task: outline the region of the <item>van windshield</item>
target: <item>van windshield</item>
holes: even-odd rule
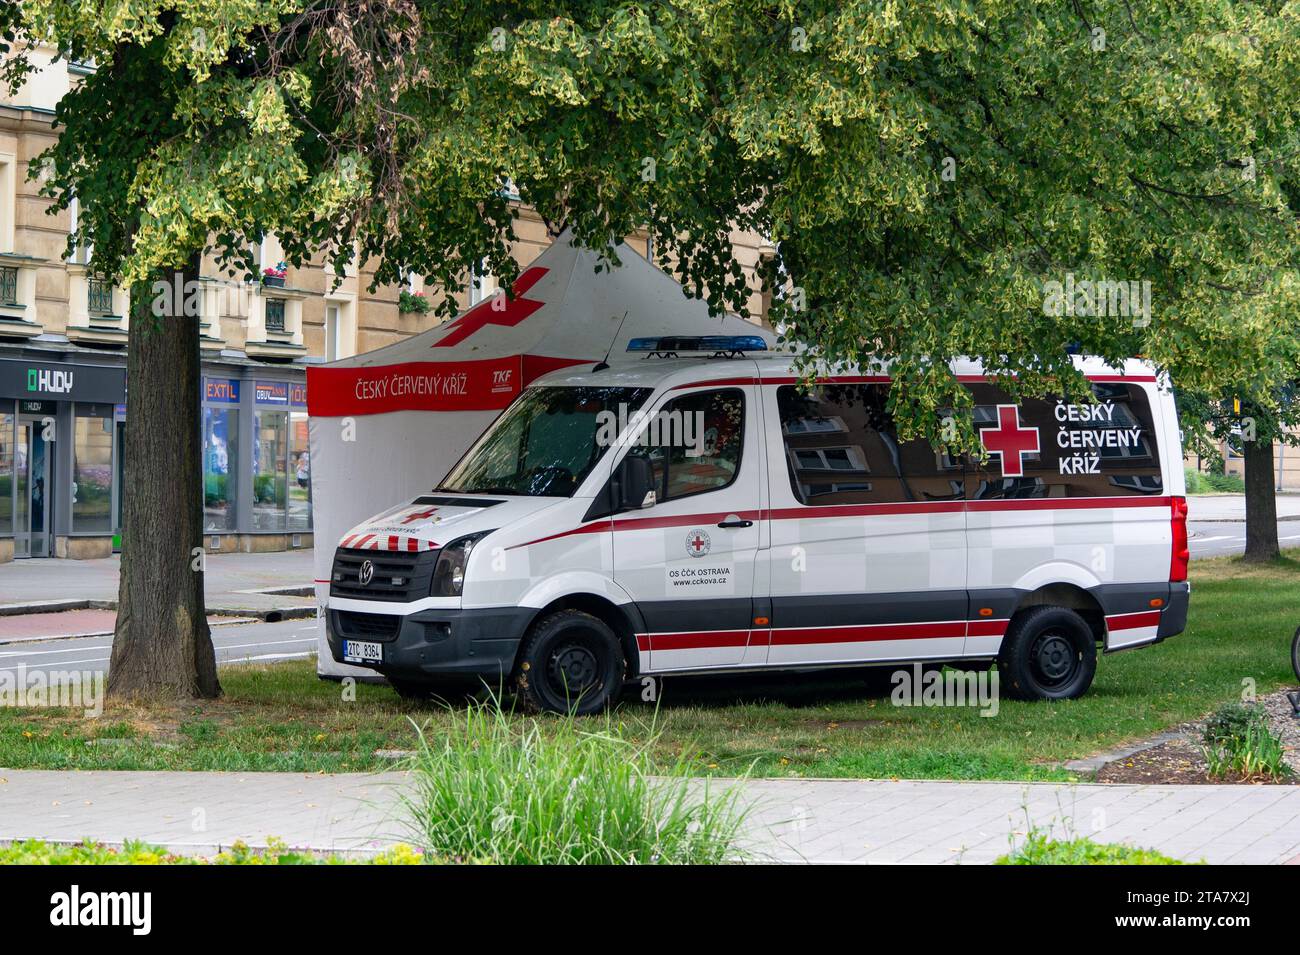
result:
[[[488,429],[446,477],[437,490],[450,492],[563,497],[571,497],[605,452],[612,429],[601,426],[612,421],[614,434],[641,406],[653,391],[649,388],[609,387],[543,387],[526,389]]]

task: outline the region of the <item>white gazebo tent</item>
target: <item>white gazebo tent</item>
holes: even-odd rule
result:
[[[527,383],[551,370],[624,355],[629,339],[665,335],[749,334],[774,340],[770,332],[735,317],[710,316],[705,302],[687,298],[680,284],[627,246],[616,247],[621,267],[596,269],[599,255],[575,244],[566,232],[525,268],[513,285],[513,301],[498,293],[444,324],[387,347],[307,370],[315,581],[318,607],[325,604],[334,549],[346,531],[365,519],[436,486],[474,440]],[[323,613],[320,617],[318,674],[330,677],[373,676],[373,671],[335,663],[329,654]]]

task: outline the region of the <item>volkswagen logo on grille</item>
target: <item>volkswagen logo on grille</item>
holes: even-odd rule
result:
[[[373,579],[375,570],[374,565],[371,560],[368,559],[363,561],[359,569],[358,578],[360,586],[368,586]]]

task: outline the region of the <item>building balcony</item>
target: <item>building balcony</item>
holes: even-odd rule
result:
[[[45,260],[13,253],[0,253],[0,337],[30,339],[42,334],[43,328],[36,318],[36,280],[37,268]]]
[[[66,333],[70,341],[89,344],[124,346],[128,337],[129,293],[98,274],[87,264],[69,262],[68,267],[68,319]]]
[[[274,361],[291,360],[306,355],[302,329],[302,303],[310,294],[303,290],[286,287],[269,287],[262,283],[253,297],[249,315],[245,352],[249,357]]]

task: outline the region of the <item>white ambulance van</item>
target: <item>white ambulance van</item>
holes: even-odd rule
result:
[[[922,441],[899,440],[887,409],[887,374],[830,374],[802,388],[791,356],[762,352],[762,339],[634,340],[644,358],[553,373],[534,382],[504,411],[434,490],[352,529],[340,542],[333,562],[326,622],[334,659],[379,670],[403,694],[417,695],[456,677],[515,685],[525,701],[541,709],[591,712],[608,705],[627,681],[666,674],[808,670],[923,662],[998,667],[1002,691],[1018,699],[1066,699],[1082,695],[1093,681],[1098,654],[1149,645],[1183,631],[1188,606],[1186,505],[1178,424],[1170,385],[1138,360],[1119,370],[1079,357],[1096,400],[1012,399],[971,365],[954,368],[972,395],[984,457],[948,457]]]

